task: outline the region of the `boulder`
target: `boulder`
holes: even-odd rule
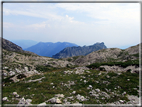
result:
[[[62,103],[60,99],[55,97],[54,99],[54,97],[50,99],[46,102],[51,102],[53,104],[61,104]]]

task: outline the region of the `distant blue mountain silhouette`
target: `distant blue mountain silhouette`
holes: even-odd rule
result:
[[[37,43],[37,44],[25,49],[24,50],[33,52],[41,56],[53,57],[51,56],[54,55],[61,51],[62,50],[67,47],[77,46],[79,46],[73,43],[65,42],[59,42],[55,43],[49,42],[41,42]]]

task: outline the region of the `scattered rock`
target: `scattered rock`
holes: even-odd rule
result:
[[[139,99],[141,99],[136,96],[133,95],[129,95],[127,96],[130,101],[127,103],[135,104],[139,104]]]
[[[64,74],[72,74],[74,72],[72,71],[67,70],[69,71],[64,71]]]
[[[53,85],[55,83],[50,83],[50,85]]]
[[[75,94],[76,92],[77,91],[73,91],[72,94]]]
[[[56,94],[55,97],[65,98],[64,97],[64,95],[62,94]]]
[[[17,92],[13,92],[13,95],[17,95]]]
[[[100,92],[100,89],[95,89],[95,91]]]
[[[5,97],[1,100],[5,101],[8,101],[8,97]]]
[[[82,101],[86,101],[87,99],[85,97],[78,94],[76,97],[78,100]]]
[[[26,99],[26,101],[24,97],[22,98],[21,98],[17,106],[18,107],[24,106],[28,106],[29,104],[29,106],[33,104],[31,104],[32,100],[30,99]]]
[[[125,68],[117,66],[111,66],[106,65],[102,66],[99,67],[102,67],[107,71],[122,72],[131,71],[131,73],[139,73],[140,68],[135,66],[128,66]]]
[[[17,107],[24,106],[26,102],[25,103],[25,98],[23,98],[25,97],[21,98],[17,106]]]
[[[24,67],[25,71],[28,72],[28,70],[29,72],[28,67]]]
[[[31,104],[32,100],[30,99],[26,99],[25,103],[26,101],[26,104],[30,105],[28,104]]]
[[[46,102],[49,102],[53,104],[61,104],[62,103],[61,100],[55,97],[54,99],[54,97],[50,99]]]
[[[33,80],[30,80],[25,83],[34,82],[40,81],[44,78],[46,77],[44,77],[41,78]]]

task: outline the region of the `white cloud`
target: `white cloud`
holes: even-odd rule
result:
[[[36,29],[42,29],[46,27],[46,23],[44,22],[41,23],[29,25],[26,27],[31,28],[38,30]],[[48,24],[48,26],[49,26],[49,25]]]
[[[6,28],[11,28],[15,27],[15,25],[11,23],[5,22],[3,22],[3,27]]]
[[[66,41],[75,43],[79,45],[91,45],[95,43],[96,42],[105,42],[105,43],[108,47],[129,45],[131,44],[138,43],[140,38],[140,6],[141,5],[133,3],[135,4],[128,3],[124,4],[104,3],[97,3],[99,4],[93,3],[59,3],[57,4],[22,4],[18,5],[14,4],[10,6],[4,6],[4,17],[7,17],[11,15],[16,16],[23,15],[27,17],[32,16],[34,20],[34,18],[43,18],[46,20],[30,24],[22,25],[18,23],[16,24],[8,22],[4,22],[4,28],[12,28],[13,26],[13,32],[16,28],[19,31],[27,32],[25,38],[27,38],[28,37],[26,36],[35,35],[30,38],[36,39],[36,41],[41,40],[39,41],[49,42]],[[89,23],[86,21],[77,19],[77,15],[81,15],[82,14],[87,18],[91,18],[90,22]],[[24,20],[23,18],[23,22],[24,24]],[[79,18],[82,19],[83,17]],[[27,33],[30,32],[29,34]],[[15,36],[16,38],[16,33]]]

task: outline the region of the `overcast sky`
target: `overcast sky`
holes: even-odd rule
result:
[[[140,3],[3,3],[3,37],[9,40],[32,40],[40,42],[69,42],[74,43],[81,46],[87,45],[92,45],[97,42],[104,42],[107,47],[110,48],[114,47],[121,48],[126,48],[130,46],[137,45],[140,41]]]

